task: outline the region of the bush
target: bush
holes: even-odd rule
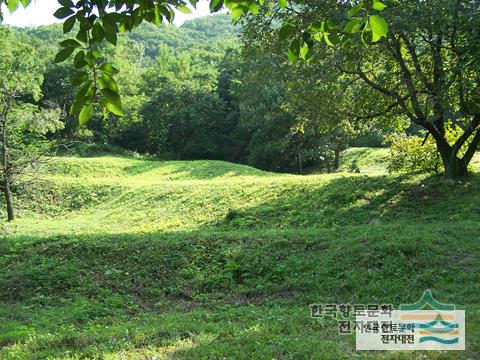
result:
[[[441,158],[436,146],[434,138],[430,134],[426,140],[426,131],[420,131],[419,135],[408,135],[404,133],[395,133],[386,138],[386,142],[390,144],[390,155],[387,164],[387,170],[390,172],[407,172],[436,173],[444,170]],[[452,145],[464,131],[460,127],[447,124],[445,129],[446,131],[446,139]],[[468,147],[469,141],[460,149],[458,156],[462,157]]]
[[[428,173],[433,172],[438,172],[442,169],[442,164],[440,156],[436,148],[436,143],[432,136],[429,136],[423,145],[425,135],[421,136],[401,134],[396,133],[388,137],[390,144],[390,155],[387,164],[387,170],[390,172],[424,172]]]

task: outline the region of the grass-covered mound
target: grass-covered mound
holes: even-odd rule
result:
[[[12,224],[5,225],[0,250],[0,342],[2,358],[102,358],[111,359],[200,358],[290,359],[307,358],[333,359],[353,357],[411,359],[412,353],[356,353],[353,337],[338,335],[335,323],[310,318],[308,304],[313,302],[390,303],[414,302],[429,287],[441,302],[454,303],[467,310],[467,351],[460,353],[421,353],[422,358],[440,359],[477,358],[480,353],[480,285],[479,198],[480,180],[475,174],[462,183],[448,182],[439,177],[387,175],[382,169],[383,158],[373,151],[369,155],[360,149],[344,153],[344,159],[357,160],[361,172],[303,176],[271,174],[244,166],[218,161],[166,162],[143,159],[115,157],[54,159],[47,167],[43,182],[16,200],[21,209],[19,219]]]

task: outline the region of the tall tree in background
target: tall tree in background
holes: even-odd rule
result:
[[[41,93],[42,76],[33,47],[0,36],[0,52],[2,56],[0,67],[0,144],[1,187],[6,201],[7,216],[9,221],[15,218],[11,189],[12,182],[25,175],[26,170],[31,167],[42,155],[41,148],[43,137],[47,132],[52,132],[64,125],[59,121],[60,109],[41,109],[34,105],[26,103],[22,100],[39,100]]]

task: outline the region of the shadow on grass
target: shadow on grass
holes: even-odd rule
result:
[[[227,357],[238,359],[307,358],[313,353],[322,355],[322,358],[339,358],[353,350],[353,337],[338,336],[333,321],[323,321],[309,318],[309,306],[282,305],[233,307],[225,306],[214,309],[197,309],[189,312],[143,313],[135,317],[121,316],[91,319],[81,324],[71,323],[71,326],[59,327],[56,323],[71,311],[78,309],[79,304],[71,304],[60,308],[40,311],[39,318],[52,318],[53,323],[45,324],[44,328],[23,328],[24,337],[21,345],[12,345],[6,335],[0,335],[0,341],[4,347],[2,353],[5,358],[25,357],[32,358],[66,358],[67,354],[75,358],[130,359],[176,358],[187,359],[218,359]]]
[[[270,227],[283,229],[314,226],[323,227],[387,223],[400,221],[413,224],[418,223],[441,222],[469,220],[476,221],[480,216],[480,176],[472,175],[463,183],[448,181],[439,176],[434,176],[421,179],[407,176],[376,176],[372,177],[357,176],[334,178],[327,183],[316,186],[312,183],[296,185],[273,200],[251,208],[232,209],[225,219],[217,224],[220,229],[235,228],[261,228]]]
[[[478,176],[462,184],[454,184],[435,177],[419,181],[406,177],[351,177],[337,178],[318,186],[300,184],[271,201],[231,213],[219,222],[194,231],[126,234],[66,234],[53,237],[9,235],[0,242],[0,301],[3,305],[1,311],[0,340],[6,345],[19,342],[2,350],[20,356],[23,348],[26,358],[73,355],[97,357],[132,352],[132,356],[143,357],[165,351],[165,357],[225,356],[240,358],[245,354],[260,358],[307,358],[316,346],[325,354],[346,357],[353,354],[352,345],[337,340],[335,329],[314,323],[308,317],[308,304],[314,302],[369,303],[413,303],[426,288],[432,289],[436,298],[444,302],[472,306],[468,338],[471,344],[464,357],[473,357],[479,351],[478,304],[480,262]]]
[[[447,183],[439,178],[427,178],[419,182],[407,177],[353,177],[336,178],[318,187],[308,184],[293,185],[291,191],[285,191],[274,200],[249,208],[232,210],[217,221],[195,230],[174,232],[69,234],[42,236],[7,235],[0,243],[0,300],[11,302],[76,296],[81,289],[81,296],[97,296],[104,289],[135,298],[149,308],[149,302],[164,298],[196,301],[203,298],[214,299],[218,296],[226,301],[250,297],[293,297],[317,293],[335,300],[337,295],[346,296],[353,290],[358,297],[372,296],[382,287],[356,289],[358,279],[370,279],[374,287],[380,273],[387,278],[394,265],[398,267],[393,273],[406,275],[398,281],[399,291],[418,273],[443,263],[464,267],[477,264],[478,235],[480,207],[478,191],[480,181],[476,176],[463,185]],[[438,274],[420,279],[419,287],[435,285]],[[460,250],[459,260],[452,251],[457,245]],[[322,280],[321,286],[315,281],[318,275]]]
[[[322,355],[348,356],[353,353],[352,343],[338,342],[335,328],[313,322],[308,317],[308,304],[313,302],[366,303],[407,303],[416,301],[426,287],[432,289],[436,298],[445,302],[471,306],[469,329],[470,349],[479,349],[480,330],[475,325],[478,320],[478,295],[480,288],[476,275],[480,269],[478,233],[479,223],[436,223],[411,227],[402,224],[280,231],[211,232],[205,231],[139,234],[106,234],[49,238],[11,237],[0,245],[0,304],[0,344],[20,343],[3,350],[5,354],[24,351],[27,358],[65,357],[67,353],[84,357],[102,357],[108,354],[131,354],[134,359],[165,352],[166,357],[193,358],[197,354],[241,358],[244,353],[259,358],[307,358],[315,346]],[[452,253],[452,236],[459,238]]]

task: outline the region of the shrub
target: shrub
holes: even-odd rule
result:
[[[396,133],[389,136],[388,139],[390,143],[390,155],[387,164],[387,170],[390,172],[439,172],[441,169],[441,159],[436,147],[433,137],[429,136],[427,140],[423,143],[425,134],[423,137],[413,135],[400,134]]]
[[[386,138],[386,142],[390,144],[390,155],[387,164],[387,170],[390,172],[410,172],[433,173],[439,172],[443,170],[443,164],[434,139],[431,135],[425,140],[426,132],[422,131],[417,135],[408,135],[404,133],[395,133]],[[464,131],[458,126],[453,126],[449,123],[446,127],[446,139],[452,145]],[[460,150],[458,156],[462,157],[468,145],[468,141]]]

